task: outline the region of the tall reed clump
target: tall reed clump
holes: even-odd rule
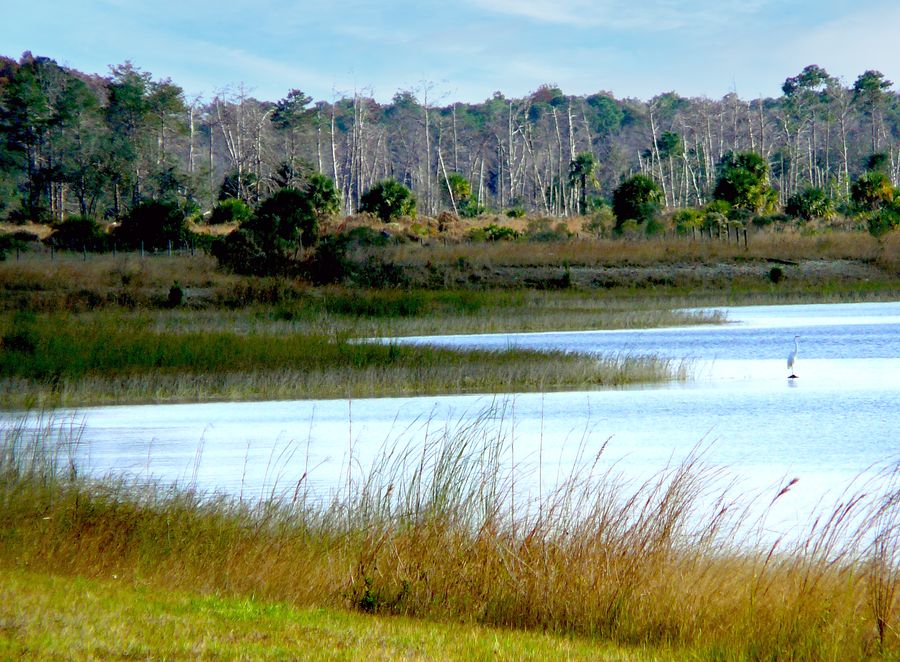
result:
[[[327,495],[312,492],[308,472],[258,502],[199,493],[194,484],[172,487],[82,476],[70,450],[77,430],[60,435],[53,423],[7,427],[0,462],[0,567],[13,565],[39,571],[111,576],[136,583],[317,605],[573,633],[705,659],[855,659],[897,656],[898,493],[900,472],[893,466],[845,494],[789,539],[757,537],[773,504],[787,497],[791,484],[753,501],[739,493],[724,471],[704,463],[702,448],[642,479],[625,480],[586,439],[569,471],[549,481],[532,458],[517,457],[510,412],[499,404],[468,420],[434,425],[423,441],[391,441],[365,471],[350,452],[342,484]]]

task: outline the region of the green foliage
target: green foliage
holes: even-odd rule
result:
[[[487,211],[485,206],[478,204],[477,199],[473,197],[468,197],[461,206],[460,204],[458,210],[460,216],[464,218],[476,218]]]
[[[715,198],[729,203],[732,207],[758,213],[772,210],[777,205],[777,193],[768,183],[769,168],[763,157],[754,152],[733,153],[729,152],[723,158],[719,165],[719,172],[714,194]]]
[[[213,209],[209,218],[209,224],[241,223],[249,219],[252,214],[252,210],[242,199],[229,197],[221,200]]]
[[[876,211],[891,203],[895,196],[895,190],[888,175],[880,171],[867,171],[855,180],[851,186],[851,200],[855,208],[861,212],[869,212]]]
[[[253,234],[259,244],[267,249],[287,253],[298,250],[302,245],[309,246],[315,243],[318,236],[318,217],[309,196],[295,189],[281,189],[263,201],[250,219],[241,226]]]
[[[693,208],[686,208],[677,211],[673,216],[673,220],[676,232],[682,235],[690,234],[696,230],[703,227],[707,212],[701,209]]]
[[[875,237],[879,237],[893,231],[900,230],[900,205],[895,200],[893,203],[874,212],[869,215],[867,221],[867,226],[870,233]]]
[[[526,215],[526,209],[522,206],[514,206],[507,209],[505,213],[507,217],[512,218],[524,218]]]
[[[54,230],[45,242],[59,249],[74,250],[101,250],[107,247],[107,235],[103,227],[95,219],[74,216],[61,223],[55,225]]]
[[[294,189],[281,189],[265,200],[256,211],[240,228],[214,245],[213,254],[222,266],[237,273],[261,275],[283,273],[303,246],[311,246],[317,238],[318,220],[309,198],[301,192]]]
[[[821,188],[809,187],[789,197],[785,206],[785,212],[792,217],[808,221],[815,219],[828,219],[834,215],[834,206],[832,202]]]
[[[469,231],[466,236],[471,241],[509,241],[519,239],[520,233],[511,227],[505,226],[501,226],[492,223],[480,228],[474,228]]]
[[[364,193],[360,201],[360,211],[373,214],[385,222],[404,216],[414,217],[416,213],[416,198],[409,189],[395,180],[387,179],[377,183]]]
[[[616,218],[616,230],[620,231],[627,220],[633,220],[640,224],[644,224],[655,218],[660,212],[662,205],[662,191],[653,179],[644,175],[638,174],[630,177],[623,181],[613,192],[612,208]]]
[[[137,248],[142,245],[147,250],[162,250],[167,248],[170,241],[173,246],[179,246],[192,237],[187,225],[184,212],[175,202],[167,201],[148,200],[135,205],[113,234],[114,239],[125,247]]]
[[[341,200],[333,181],[328,177],[319,173],[313,173],[307,179],[303,191],[314,213],[320,217],[336,214],[341,211]]]
[[[449,203],[452,195],[452,200],[459,212],[465,207],[469,200],[471,195],[471,184],[464,176],[456,172],[451,172],[443,182],[443,194]]]

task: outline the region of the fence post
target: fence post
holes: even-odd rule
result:
[[[83,255],[83,261],[85,261],[86,263],[87,257],[86,245],[84,243],[82,249]]]
[[[171,240],[168,240],[167,245],[167,256],[171,258],[172,252],[172,244]]]
[[[144,244],[143,239],[140,243],[140,257],[143,258],[144,256]]]

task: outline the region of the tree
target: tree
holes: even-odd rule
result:
[[[879,132],[880,110],[886,98],[886,93],[893,83],[885,78],[881,72],[876,70],[867,70],[856,79],[853,89],[854,93],[853,97],[856,102],[861,104],[865,109],[866,114],[870,117],[872,153],[879,152]]]
[[[589,184],[597,182],[594,174],[596,167],[596,162],[592,153],[588,152],[582,152],[577,155],[575,159],[570,162],[569,173],[570,184],[578,187],[579,195],[579,214],[584,215],[587,213],[587,193]]]
[[[723,158],[719,165],[719,173],[714,194],[715,199],[729,203],[732,207],[758,213],[773,209],[777,202],[777,194],[768,183],[769,164],[758,154],[753,152],[734,153],[729,151]]]
[[[384,222],[388,222],[395,218],[402,216],[416,216],[416,198],[409,189],[395,180],[391,179],[386,179],[374,185],[364,193],[361,199],[360,211],[374,214]]]
[[[654,220],[661,210],[663,201],[662,190],[656,182],[646,175],[636,174],[623,181],[613,192],[613,211],[616,216],[616,231],[620,230],[626,221],[632,220],[640,224],[645,224]]]

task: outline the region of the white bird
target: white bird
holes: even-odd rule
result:
[[[795,345],[794,349],[789,353],[787,360],[787,366],[791,373],[789,376],[790,380],[799,377],[795,374],[794,369],[796,361],[799,351],[799,346],[798,342],[799,336],[795,335],[794,337]]]

